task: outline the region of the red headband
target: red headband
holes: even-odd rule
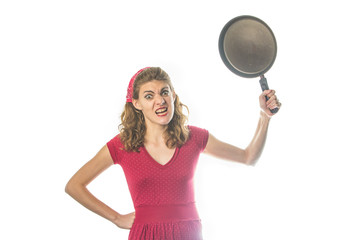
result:
[[[136,78],[141,72],[148,68],[149,68],[151,67],[146,67],[140,70],[132,77],[130,81],[127,89],[126,102],[132,102],[133,85]]]

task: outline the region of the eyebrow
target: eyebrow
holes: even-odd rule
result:
[[[147,93],[154,93],[154,92],[150,90],[147,90],[143,92],[144,94]],[[162,87],[161,92],[166,89],[168,90],[170,88],[167,86],[163,88]]]

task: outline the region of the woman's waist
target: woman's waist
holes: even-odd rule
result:
[[[196,207],[195,203],[187,203],[185,204],[175,204],[153,205],[144,205],[135,207],[135,223],[145,224],[146,223],[166,222],[177,221],[182,221],[199,220],[199,216]]]

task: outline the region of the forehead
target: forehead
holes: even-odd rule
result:
[[[159,91],[166,87],[170,89],[170,88],[169,84],[164,81],[158,80],[152,80],[145,83],[140,86],[140,92],[149,91],[155,91],[153,92]]]

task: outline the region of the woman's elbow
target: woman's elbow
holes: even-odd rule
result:
[[[82,187],[80,186],[82,185],[78,184],[71,179],[70,179],[66,185],[65,188],[65,192],[70,195],[72,195],[76,192],[78,191],[79,187]]]
[[[247,150],[245,150],[245,162],[244,160],[245,165],[250,166],[255,166],[259,158],[259,156],[254,156],[256,155],[251,154],[251,152]]]
[[[255,159],[248,161],[246,164],[246,165],[255,167],[256,163],[257,163],[257,159]]]
[[[68,181],[65,187],[65,192],[70,195],[71,195],[72,189],[72,185],[71,181]]]

